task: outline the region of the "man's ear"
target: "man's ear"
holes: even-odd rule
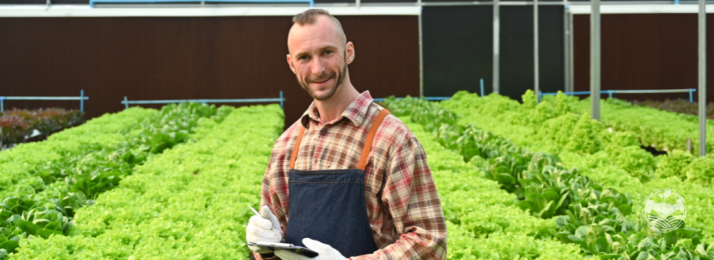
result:
[[[354,44],[350,41],[351,42],[347,42],[345,49],[346,53],[346,60],[347,64],[351,64],[354,61],[355,57],[355,51]]]
[[[295,68],[292,62],[292,59],[290,54],[288,54],[286,55],[287,59],[287,63],[288,63],[290,68],[294,74],[296,73],[295,70]]]

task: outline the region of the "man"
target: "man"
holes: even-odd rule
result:
[[[355,60],[355,45],[347,40],[339,21],[324,10],[311,9],[295,16],[289,33],[287,62],[300,84],[314,100],[302,117],[281,135],[274,145],[271,158],[263,180],[260,216],[252,216],[247,227],[247,242],[283,242],[307,247],[320,254],[315,258],[307,258],[292,252],[251,246],[256,258],[271,259],[358,259],[444,259],[446,255],[446,226],[440,202],[422,146],[404,124],[373,101],[368,92],[359,93],[351,83],[347,66]]]

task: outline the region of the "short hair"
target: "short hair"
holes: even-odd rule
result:
[[[316,23],[318,16],[323,15],[329,18],[334,24],[339,31],[343,39],[343,43],[346,43],[346,36],[339,20],[330,14],[327,10],[321,9],[309,9],[305,11],[294,16],[292,20],[294,24],[298,24],[299,26],[303,26],[307,24],[311,25]]]
[[[296,15],[292,18],[293,23],[297,23],[298,25],[303,26],[306,24],[314,24],[316,21],[316,17],[320,15],[324,15],[328,17],[339,25],[341,26],[341,25],[337,19],[333,16],[329,14],[329,12],[323,9],[309,9],[305,11]]]

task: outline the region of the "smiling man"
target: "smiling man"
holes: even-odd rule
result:
[[[283,133],[274,144],[271,158],[263,179],[260,216],[253,216],[248,223],[246,239],[250,242],[283,242],[307,247],[320,254],[317,258],[309,258],[284,250],[273,251],[263,247],[251,247],[257,258],[270,259],[365,259],[444,259],[446,255],[446,226],[438,194],[421,145],[405,125],[385,109],[374,103],[368,91],[359,93],[350,81],[348,66],[355,58],[355,45],[348,41],[339,21],[322,9],[311,9],[295,16],[288,37],[288,50],[287,61],[299,84],[314,100],[302,117]]]

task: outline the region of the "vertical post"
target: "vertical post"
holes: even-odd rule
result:
[[[540,93],[539,86],[539,40],[538,33],[539,35],[538,27],[539,23],[538,22],[538,0],[534,0],[534,29],[533,27],[534,33],[534,84],[535,94]],[[538,95],[536,95],[537,103],[541,100]]]
[[[424,97],[423,88],[424,90],[423,77],[423,60],[422,31],[422,20],[423,6],[420,5],[422,5],[421,0],[418,0],[417,4],[420,6],[420,12],[418,16],[419,49],[419,79],[420,77],[419,86],[419,97]]]
[[[499,25],[500,21],[499,14],[499,0],[494,0],[493,3],[493,66],[493,80],[492,78],[493,84],[493,92],[498,94],[499,92],[499,44],[500,32]]]
[[[600,120],[600,94],[601,96],[600,87],[600,42],[600,0],[591,0],[591,12],[590,16],[591,20],[591,65],[590,63],[591,71],[590,76],[591,80],[590,84],[591,106],[591,118],[593,119]]]
[[[280,97],[280,107],[283,108],[284,106],[284,102],[283,93],[282,89],[279,93]]]
[[[356,0],[355,5],[356,3],[356,8],[360,8],[361,2],[360,0]]]
[[[699,78],[698,82],[699,92],[698,104],[699,112],[699,156],[706,156],[706,120],[707,122],[706,113],[706,0],[699,0],[699,65]]]
[[[568,17],[569,37],[568,41],[569,46],[568,51],[569,49],[569,56],[568,54],[570,67],[569,68],[569,85],[570,89],[569,92],[574,92],[574,35],[573,16],[572,12],[568,9]]]
[[[693,101],[693,89],[689,89],[689,95],[690,103],[694,102]]]
[[[80,111],[83,112],[84,112],[84,93],[83,88],[80,92]]]
[[[4,98],[6,97],[0,97],[0,112],[4,112]]]
[[[612,95],[613,93],[611,89],[610,91],[608,91],[609,98],[612,98]]]
[[[128,109],[129,107],[127,96],[125,96],[124,99],[125,109]]]
[[[569,46],[570,48],[569,41],[569,36],[570,30],[569,26],[568,19],[569,8],[566,2],[563,3],[564,9],[563,23],[564,35],[564,74],[564,92],[570,92],[569,79],[569,68],[571,65],[569,62]]]
[[[482,77],[480,80],[480,87],[481,97],[485,96],[484,95],[484,81]]]

